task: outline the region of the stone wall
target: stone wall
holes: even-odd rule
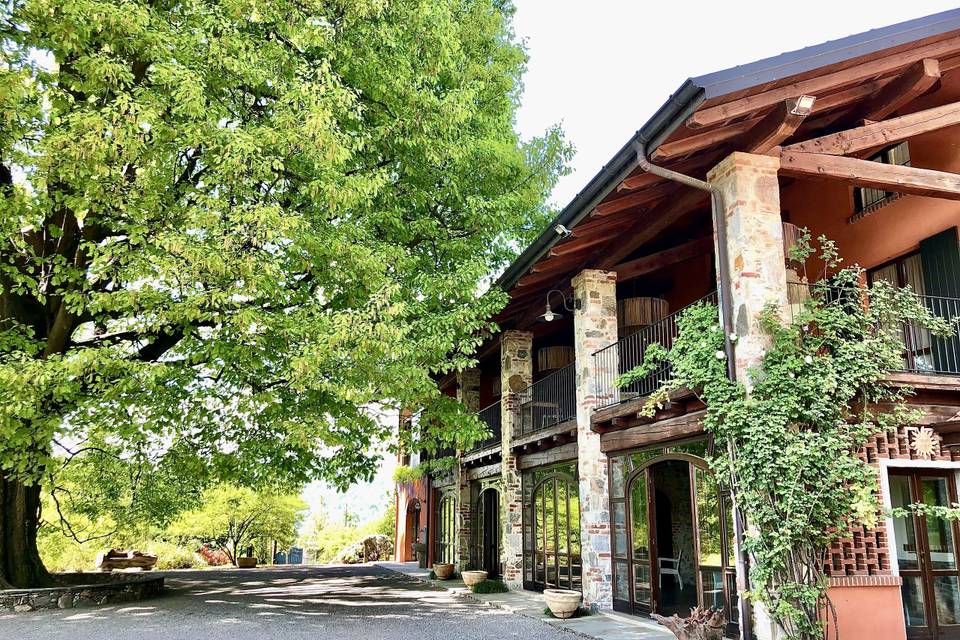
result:
[[[137,574],[67,574],[59,577],[67,584],[50,588],[4,590],[0,591],[0,611],[24,612],[48,609],[67,609],[141,600],[162,595],[164,588],[164,577],[160,575],[145,576]]]

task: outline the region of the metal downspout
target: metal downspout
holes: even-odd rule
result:
[[[727,355],[727,374],[730,381],[736,382],[735,347],[731,337],[733,333],[733,315],[729,279],[729,257],[727,243],[727,233],[723,195],[708,182],[650,163],[647,157],[644,144],[638,142],[634,146],[637,156],[637,166],[646,172],[698,189],[709,192],[711,196],[711,212],[714,229],[717,236],[717,253],[718,273],[720,282],[719,291],[721,320],[724,333],[724,348]],[[735,505],[734,525],[736,542],[739,550],[736,561],[738,577],[742,576],[744,581],[743,590],[749,590],[748,559],[743,547],[744,533],[744,519],[742,511]],[[738,600],[741,634],[743,640],[752,640],[752,608],[747,599],[741,596]],[[734,452],[730,450],[729,455],[733,456]]]

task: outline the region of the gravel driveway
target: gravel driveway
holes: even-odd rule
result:
[[[314,640],[472,640],[476,639],[573,640],[580,636],[551,627],[537,620],[462,600],[407,577],[373,565],[268,568],[242,571],[209,570],[167,573],[166,586],[170,594],[158,599],[95,608],[0,615],[0,639],[23,640],[127,640],[135,638],[173,640],[281,640],[307,638]]]

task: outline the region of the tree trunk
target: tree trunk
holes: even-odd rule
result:
[[[37,545],[37,531],[40,517],[41,487],[37,484],[27,486],[18,480],[8,477],[0,477],[0,587],[30,588],[50,586],[54,585],[54,580],[41,561]]]

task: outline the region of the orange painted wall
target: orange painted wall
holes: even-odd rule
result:
[[[847,222],[853,211],[853,188],[837,181],[799,179],[781,188],[781,208],[786,220],[801,227],[809,227],[814,238],[823,233],[836,242],[846,264],[856,263],[868,268],[877,266],[901,255],[917,250],[920,241],[941,231],[960,224],[960,202],[916,196],[905,196],[852,223]],[[913,138],[908,141],[912,167],[960,173],[960,125]],[[941,89],[912,105],[909,111],[924,109],[960,100],[960,79],[950,78]]]
[[[836,609],[840,640],[905,640],[906,634],[899,586],[861,586],[851,587],[845,586],[829,588],[829,596]],[[832,624],[828,626],[827,640],[837,640],[837,635]]]
[[[412,552],[410,545],[415,541],[407,535],[407,508],[415,499],[419,499],[421,504],[420,521],[420,528],[427,526],[428,522],[429,507],[427,482],[425,478],[412,483],[397,484],[397,512],[395,530],[395,560],[399,562],[408,562],[416,559]]]

